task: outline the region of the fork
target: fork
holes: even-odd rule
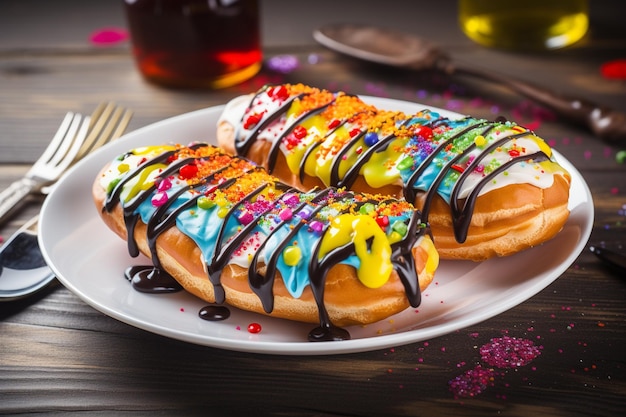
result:
[[[112,103],[102,103],[96,109],[91,116],[84,117],[78,113],[68,112],[47,148],[23,178],[14,182],[6,189],[0,193],[0,223],[2,223],[17,206],[24,202],[27,195],[34,192],[48,193],[50,185],[58,179],[70,166],[89,153],[121,135],[126,128],[132,116],[131,112]]]

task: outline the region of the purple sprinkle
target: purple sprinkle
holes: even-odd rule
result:
[[[307,59],[307,62],[312,65],[317,64],[320,60],[320,59],[319,55],[315,54],[310,54]]]
[[[284,203],[290,206],[293,206],[297,205],[300,201],[299,197],[295,194],[291,193],[287,193],[283,198]]]
[[[273,57],[268,60],[268,67],[272,70],[282,73],[288,73],[298,68],[299,64],[298,58],[293,55],[279,55],[274,57]]]
[[[322,232],[324,226],[322,222],[315,220],[309,223],[309,229],[313,231],[314,233],[319,234]]]
[[[306,206],[302,208],[297,214],[300,218],[305,219],[305,220],[309,218],[311,214],[311,210]]]

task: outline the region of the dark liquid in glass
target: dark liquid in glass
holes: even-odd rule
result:
[[[198,87],[221,88],[239,83],[255,75],[261,67],[262,54],[260,45],[258,0],[125,0],[125,5],[135,58],[140,71],[146,79],[159,84],[176,87]]]

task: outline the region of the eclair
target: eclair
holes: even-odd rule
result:
[[[149,269],[130,268],[130,279],[139,291],[180,287],[209,303],[229,306],[281,318],[319,324],[309,335],[311,341],[347,339],[350,335],[340,327],[376,322],[420,303],[421,293],[433,279],[439,260],[426,224],[421,220],[421,213],[408,202],[380,195],[349,191],[344,188],[326,187],[303,192],[277,179],[261,167],[243,158],[227,154],[220,148],[203,143],[187,145],[169,144],[132,149],[110,162],[95,179],[92,190],[94,202],[103,220],[111,230],[125,240],[132,257],[142,253],[153,261]]]
[[[422,213],[422,221],[429,224],[436,247],[442,259],[462,259],[480,261],[494,257],[511,255],[549,240],[561,230],[569,215],[568,205],[571,176],[557,161],[550,147],[529,129],[507,120],[491,121],[469,117],[448,118],[428,109],[409,114],[389,109],[379,109],[356,96],[302,85],[303,84],[266,86],[253,94],[239,97],[228,103],[218,123],[218,145],[229,152],[249,158],[286,183],[303,190],[319,187],[343,187],[352,191],[387,195],[408,200]]]

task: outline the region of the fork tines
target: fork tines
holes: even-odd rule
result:
[[[132,117],[132,112],[111,102],[99,104],[92,114],[88,135],[75,160],[80,159],[92,151],[121,136],[127,127]]]

